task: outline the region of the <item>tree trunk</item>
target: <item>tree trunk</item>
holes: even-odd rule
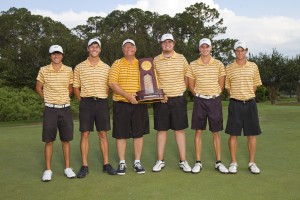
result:
[[[272,105],[274,105],[276,103],[277,93],[277,87],[273,86],[269,86],[271,87],[268,87],[269,93],[269,97]]]

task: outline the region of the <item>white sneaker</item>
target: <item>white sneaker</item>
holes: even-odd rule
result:
[[[228,169],[220,162],[219,163],[215,163],[215,169],[224,174],[225,174],[229,173]]]
[[[196,162],[193,168],[192,169],[192,173],[199,173],[200,172],[202,168],[202,164],[197,162]]]
[[[185,172],[191,172],[191,168],[186,160],[185,160],[181,162],[179,162],[179,167]]]
[[[165,162],[160,160],[157,160],[157,161],[152,170],[154,172],[158,172],[162,170],[165,166]]]
[[[259,174],[260,172],[260,170],[255,163],[249,163],[249,169],[251,172],[251,173],[255,174]]]
[[[235,161],[234,163],[231,163],[229,167],[229,173],[232,174],[236,174],[237,173],[237,169],[238,165]]]
[[[64,170],[64,174],[65,174],[67,178],[75,178],[76,176],[76,175],[73,170],[72,168],[67,168]]]
[[[42,181],[46,182],[51,181],[52,173],[52,171],[50,170],[45,170],[42,177]]]

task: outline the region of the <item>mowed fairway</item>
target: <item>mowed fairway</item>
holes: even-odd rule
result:
[[[128,140],[127,147],[126,161],[128,167],[125,176],[110,176],[102,172],[102,159],[100,155],[97,136],[95,132],[91,134],[90,139],[89,166],[90,172],[85,179],[67,179],[63,173],[63,159],[60,140],[55,141],[52,165],[53,176],[52,181],[45,183],[41,181],[41,176],[44,169],[44,145],[41,140],[41,124],[24,126],[0,126],[0,175],[0,200],[34,199],[43,200],[52,199],[105,199],[109,200],[116,199],[158,199],[162,200],[169,199],[236,199],[240,200],[249,199],[253,200],[264,199],[300,199],[300,106],[273,106],[268,103],[258,104],[261,127],[263,134],[257,138],[258,143],[256,161],[261,170],[261,175],[253,175],[247,170],[248,160],[247,142],[245,137],[240,137],[238,145],[238,158],[239,170],[236,175],[224,175],[217,172],[214,168],[215,159],[211,135],[207,130],[203,136],[203,149],[202,153],[203,171],[198,174],[183,173],[178,166],[178,154],[173,133],[169,133],[165,156],[166,167],[160,173],[155,173],[150,170],[156,161],[156,145],[155,140],[156,134],[154,130],[144,137],[144,146],[142,158],[142,163],[146,170],[145,175],[137,175],[133,170],[132,166],[134,158],[132,144],[132,140]],[[81,165],[81,159],[79,147],[80,134],[78,130],[78,122],[75,120],[75,127],[74,140],[71,144],[71,165],[77,173]],[[190,165],[194,164],[195,157],[193,141],[194,131],[187,129],[187,159]],[[230,157],[227,143],[228,135],[222,132],[222,160],[227,167],[230,163]],[[110,162],[116,169],[118,162],[115,146],[115,140],[109,136],[110,148]],[[228,102],[224,102],[224,128],[227,120],[227,106]],[[150,123],[152,129],[153,127],[152,115]],[[191,117],[191,109],[188,116]],[[189,105],[190,110],[193,105]]]

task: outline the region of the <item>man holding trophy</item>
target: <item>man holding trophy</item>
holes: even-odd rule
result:
[[[125,175],[127,166],[125,161],[126,143],[126,139],[133,138],[135,158],[133,167],[137,174],[144,174],[145,170],[142,166],[140,162],[143,145],[143,134],[149,134],[149,121],[147,104],[139,104],[136,98],[136,94],[140,89],[140,78],[139,63],[135,56],[137,50],[134,40],[128,39],[122,43],[122,49],[124,57],[115,61],[110,69],[109,78],[109,85],[113,91],[113,137],[116,138],[116,143],[118,155],[120,160],[117,172],[118,175]]]

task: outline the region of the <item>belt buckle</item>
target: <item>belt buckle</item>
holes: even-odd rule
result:
[[[213,95],[212,98],[215,99],[216,97],[216,95]]]
[[[96,101],[97,99],[98,98],[93,96],[92,99]]]

